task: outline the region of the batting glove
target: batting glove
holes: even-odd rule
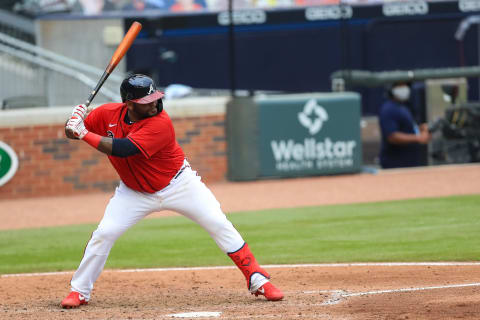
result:
[[[86,105],[82,104],[81,105],[77,105],[73,110],[72,113],[72,117],[78,117],[82,119],[85,119],[87,112],[88,109]]]
[[[82,140],[89,131],[85,127],[83,119],[74,116],[72,117],[71,117],[67,123],[66,128],[67,130],[71,130],[75,136],[76,137]]]

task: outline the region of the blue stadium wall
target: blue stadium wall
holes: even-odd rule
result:
[[[415,1],[359,6],[331,6],[264,11],[260,10],[240,11],[236,13],[234,30],[235,88],[249,90],[269,90],[287,92],[315,92],[331,90],[330,75],[335,71],[346,68],[375,71],[405,69],[447,67],[479,64],[477,24],[468,30],[462,44],[453,37],[461,21],[470,15],[478,14],[480,3],[476,0],[436,2]],[[135,72],[144,72],[150,74],[163,86],[173,83],[180,83],[199,88],[222,88],[227,89],[231,88],[230,65],[231,48],[229,38],[228,16],[224,13],[214,13],[131,17],[125,19],[126,28],[135,20],[139,20],[145,27],[127,54],[127,70]],[[383,98],[383,88],[348,88],[362,93],[362,114],[367,115],[375,114]],[[469,79],[469,100],[478,100],[478,79]]]

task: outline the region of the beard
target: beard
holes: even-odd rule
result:
[[[163,103],[161,99],[156,101],[157,102],[156,106],[152,107],[151,109],[145,110],[144,108],[137,105],[134,105],[134,111],[138,118],[143,119],[144,119],[158,115],[163,109]]]

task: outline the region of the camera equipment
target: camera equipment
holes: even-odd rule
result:
[[[460,162],[476,162],[480,161],[480,103],[467,103],[457,106],[450,107],[445,110],[445,117],[429,123],[429,130],[432,134],[438,132],[441,134],[441,138],[434,141],[433,148],[432,157],[437,160],[449,163]]]

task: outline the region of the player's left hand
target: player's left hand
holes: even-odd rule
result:
[[[72,117],[79,117],[84,120],[87,114],[88,109],[86,105],[84,104],[80,104],[82,105],[78,105],[73,109],[72,113]]]
[[[75,116],[72,116],[69,120],[66,125],[66,129],[71,131],[74,135],[76,137],[80,139],[84,139],[82,138],[89,132],[85,127],[83,119]]]

